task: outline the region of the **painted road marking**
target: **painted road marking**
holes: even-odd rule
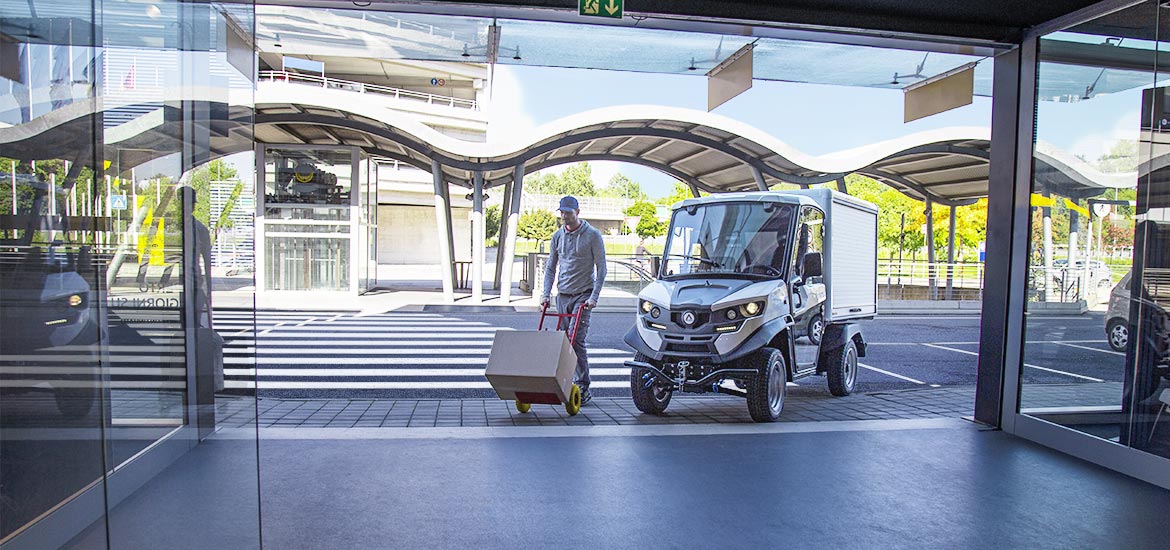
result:
[[[1085,346],[1073,343],[1066,342],[1060,341],[1055,342],[1051,342],[1059,345],[1104,353],[1116,355],[1124,357],[1126,353],[1111,350],[1107,350]]]
[[[888,371],[865,364],[859,362],[858,365],[864,368],[906,381],[921,385],[925,384],[924,382],[908,377]]]
[[[1024,367],[1032,368],[1038,370],[1054,373],[1095,382],[1104,382],[1104,380],[1096,378],[1039,366],[1026,363],[1024,363]],[[923,346],[976,356],[980,355],[978,353],[965,350],[932,344],[925,344],[924,342]]]

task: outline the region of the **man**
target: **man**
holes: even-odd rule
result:
[[[605,253],[601,232],[579,218],[579,204],[576,198],[567,195],[560,200],[558,211],[563,226],[552,235],[549,255],[540,302],[543,308],[549,306],[554,277],[558,280],[557,309],[559,313],[574,313],[581,309],[581,318],[573,344],[577,357],[575,380],[581,389],[582,405],[591,401],[589,369],[585,340],[589,324],[591,309],[597,305],[606,274]],[[563,330],[569,327],[569,320],[562,320],[559,328]]]

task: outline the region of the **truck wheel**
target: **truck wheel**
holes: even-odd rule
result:
[[[858,356],[856,343],[850,338],[841,348],[825,355],[829,362],[826,366],[826,371],[828,386],[832,396],[848,396],[855,388],[858,366]]]
[[[672,391],[658,383],[655,374],[647,368],[633,367],[630,374],[631,391],[634,403],[637,409],[644,413],[659,415],[665,411],[670,402],[672,395]],[[641,362],[650,362],[650,358],[640,353],[636,355],[635,360]]]
[[[818,313],[809,321],[807,329],[807,335],[811,344],[816,345],[820,345],[824,328],[824,324],[822,315]]]
[[[747,395],[747,402],[750,415],[755,422],[773,422],[779,419],[786,398],[787,384],[786,365],[782,352],[773,348],[764,348],[744,359],[745,366],[756,371],[755,379],[748,384]]]

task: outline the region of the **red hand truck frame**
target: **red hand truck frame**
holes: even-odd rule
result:
[[[575,344],[575,338],[577,334],[580,322],[585,309],[584,304],[577,307],[575,313],[548,313],[549,304],[545,303],[542,307],[540,319],[538,325],[538,330],[545,330],[544,325],[546,318],[557,318],[557,328],[554,330],[560,330],[559,326],[561,320],[567,318],[572,319],[571,326],[567,327],[567,335],[571,344]]]

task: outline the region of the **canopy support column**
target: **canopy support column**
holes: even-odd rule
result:
[[[926,231],[926,237],[928,268],[928,283],[930,300],[937,300],[936,261],[936,254],[934,242],[933,209],[933,202],[928,198],[925,203]]]
[[[437,232],[439,236],[440,269],[442,280],[444,301],[448,303],[454,303],[454,272],[453,253],[454,243],[453,228],[450,217],[451,213],[449,191],[442,169],[442,165],[436,160],[432,160],[432,171],[434,187],[434,197],[437,226]]]
[[[493,288],[497,290],[501,289],[501,274],[505,263],[503,257],[505,229],[507,225],[507,220],[510,215],[511,192],[513,186],[513,182],[506,182],[503,188],[503,193],[499,226],[497,230],[497,249]]]
[[[1080,278],[1075,269],[1076,262],[1080,260],[1079,241],[1079,235],[1080,215],[1076,210],[1069,209],[1069,228],[1068,255],[1066,267],[1062,279],[1064,286],[1072,290],[1069,286],[1072,281]],[[1080,280],[1075,297],[1082,298],[1086,297],[1086,290],[1085,285],[1087,281]],[[1075,279],[1074,275],[1078,275]]]
[[[953,300],[953,283],[955,256],[956,252],[955,247],[955,236],[957,223],[956,216],[956,206],[950,206],[948,242],[948,260],[946,286],[946,300]]]
[[[501,303],[506,304],[510,301],[513,270],[513,263],[524,175],[525,168],[523,164],[515,166],[510,192],[509,211],[505,220],[501,225],[502,241],[503,245],[497,261],[504,264],[500,281],[500,289]]]
[[[762,173],[755,165],[751,166],[752,173],[754,177],[758,187],[760,191],[767,191],[769,190]]]
[[[1041,207],[1042,219],[1042,225],[1044,276],[1044,301],[1050,301],[1054,295],[1053,288],[1054,284],[1053,269],[1053,248],[1052,211],[1050,207]]]
[[[693,197],[698,198],[700,197],[700,191],[697,185],[693,183],[689,183],[687,184],[691,192]]]
[[[848,194],[848,190],[846,182],[844,176],[836,180],[836,185],[839,192],[843,193]]]
[[[473,207],[471,219],[472,223],[472,281],[471,298],[474,303],[482,303],[486,246],[485,231],[485,222],[483,212],[484,195],[483,191],[484,181],[482,172],[476,171],[473,175]]]

